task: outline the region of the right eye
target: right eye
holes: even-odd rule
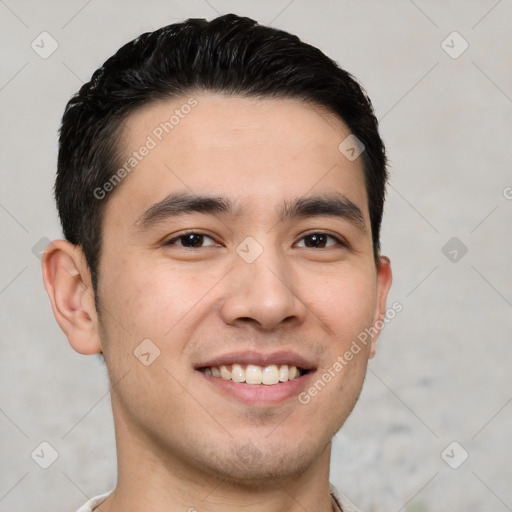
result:
[[[195,249],[207,246],[217,245],[216,244],[212,237],[200,233],[192,232],[187,232],[189,233],[179,235],[167,241],[165,245],[175,245],[187,248]]]

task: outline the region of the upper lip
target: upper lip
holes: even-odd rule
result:
[[[304,357],[294,352],[293,351],[280,351],[269,353],[262,353],[254,351],[237,351],[219,355],[195,365],[195,369],[210,367],[218,367],[222,365],[228,365],[237,363],[242,364],[250,364],[263,366],[274,365],[285,365],[295,366],[307,370],[315,370],[314,364]]]

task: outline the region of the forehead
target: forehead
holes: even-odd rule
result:
[[[150,104],[129,116],[123,128],[120,146],[123,166],[130,160],[132,164],[112,201],[116,207],[129,206],[131,211],[141,211],[174,191],[203,195],[226,196],[254,211],[259,208],[268,212],[272,205],[304,195],[338,192],[346,196],[367,213],[365,184],[361,158],[350,160],[339,150],[339,146],[350,134],[348,127],[335,115],[318,106],[293,99],[253,98],[202,93]]]

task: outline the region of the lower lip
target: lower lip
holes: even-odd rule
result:
[[[263,385],[265,384],[254,385],[243,383],[238,383],[220,378],[206,375],[200,371],[201,376],[219,392],[224,395],[230,396],[240,401],[249,405],[270,405],[282,403],[289,399],[297,396],[308,384],[315,371],[311,371],[293,380],[273,385]]]

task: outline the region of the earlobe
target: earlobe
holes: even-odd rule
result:
[[[377,302],[374,320],[374,327],[378,332],[373,335],[370,350],[369,358],[373,358],[376,352],[376,343],[384,323],[384,319],[386,315],[386,301],[392,281],[392,277],[391,266],[389,258],[385,256],[379,256],[379,262],[377,268]]]
[[[57,240],[50,243],[44,254],[42,262],[43,281],[50,300],[54,315],[59,325],[66,335],[70,344],[74,350],[82,354],[99,354],[102,350],[98,329],[98,320],[90,278],[90,273],[83,254],[80,248],[64,240]]]

